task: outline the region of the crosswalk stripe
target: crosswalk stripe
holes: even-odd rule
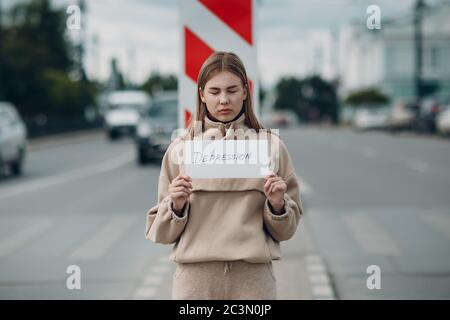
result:
[[[132,299],[137,299],[135,300],[144,299],[150,299],[156,294],[157,290],[157,288],[152,286],[142,286],[133,294]]]
[[[170,263],[170,259],[169,256],[163,255],[158,258],[158,262],[164,264],[168,264]]]
[[[137,289],[131,294],[131,299],[150,299],[154,298],[160,288],[163,281],[167,275],[171,268],[168,263],[170,258],[166,255],[161,255],[156,259],[157,263],[153,265],[148,269],[148,273],[145,277],[143,281]]]
[[[149,275],[144,278],[144,282],[142,282],[146,285],[159,285],[163,280],[163,278],[164,277],[160,276]]]
[[[27,243],[38,237],[47,231],[49,227],[53,224],[50,220],[41,220],[41,221],[29,225],[25,227],[18,232],[4,239],[0,239],[0,259],[14,252]]]
[[[432,213],[434,214],[428,214],[420,215],[419,217],[424,221],[429,224],[435,229],[442,233],[449,238],[450,238],[450,218],[448,215],[436,213]]]
[[[367,158],[372,158],[377,156],[377,153],[373,148],[369,147],[364,147],[361,151],[363,156]]]
[[[412,160],[407,163],[407,164],[411,169],[424,173],[428,172],[430,169],[430,165],[426,162],[419,160]]]
[[[366,253],[377,255],[399,255],[401,251],[400,248],[394,240],[378,223],[368,216],[356,215],[353,214],[349,215],[345,215],[343,218],[344,223],[349,230],[351,235],[362,249]]]
[[[332,290],[330,286],[328,285],[316,285],[312,287],[313,296],[317,299],[320,299],[321,297],[332,298],[334,295]]]
[[[323,273],[311,273],[309,276],[309,280],[311,284],[328,285],[330,282],[329,278],[326,273],[322,272]]]
[[[322,258],[319,254],[308,254],[305,259],[311,292],[313,299],[335,299],[335,295],[334,290],[330,284],[327,268]]]
[[[151,272],[156,273],[163,274],[169,271],[170,270],[170,266],[166,264],[162,265],[156,265],[151,268]]]
[[[68,259],[72,260],[77,259],[85,260],[90,259],[95,259],[100,257],[107,253],[114,244],[128,230],[136,220],[135,218],[125,217],[115,217],[102,227],[88,239],[68,255]]]
[[[307,195],[311,195],[313,191],[312,190],[311,186],[303,179],[299,177],[298,176],[298,181],[300,186],[300,190],[301,196]]]

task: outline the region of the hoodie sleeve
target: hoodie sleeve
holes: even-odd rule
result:
[[[283,178],[287,186],[287,189],[284,195],[284,200],[285,204],[283,209],[282,214],[275,214],[267,198],[265,201],[263,219],[267,230],[274,239],[278,241],[284,241],[290,239],[294,234],[298,226],[303,213],[303,208],[300,196],[300,189],[297,177],[292,165],[291,159],[286,147],[280,140],[280,166],[277,174]]]
[[[190,206],[189,200],[186,204],[182,211],[181,216],[179,216],[172,210],[172,202],[168,190],[170,182],[178,175],[175,169],[176,165],[170,161],[170,154],[173,149],[169,148],[163,158],[160,176],[158,186],[158,204],[148,210],[146,217],[146,227],[145,238],[156,243],[168,244],[175,243],[183,231],[187,222]]]

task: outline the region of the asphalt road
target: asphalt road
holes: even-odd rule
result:
[[[450,299],[450,180],[450,145],[448,140],[438,138],[408,134],[392,135],[381,132],[356,133],[351,130],[333,129],[328,130],[309,129],[287,132],[284,137],[289,142],[299,175],[311,186],[307,198],[309,208],[308,212],[316,245],[325,261],[338,299]],[[368,277],[367,266],[375,265],[380,268],[381,289],[368,290],[366,283]]]
[[[356,133],[348,129],[307,127],[284,130],[281,136],[288,146],[301,182],[302,199],[306,206],[305,223],[301,225],[295,238],[282,245],[288,262],[300,258],[300,251],[319,255],[325,264],[337,299],[387,299],[450,298],[450,161],[450,140],[410,135],[391,135],[380,132]],[[136,164],[134,147],[131,140],[125,139],[111,143],[101,133],[31,144],[25,175],[19,178],[0,178],[0,299],[164,299],[170,297],[169,289],[173,265],[167,258],[171,247],[154,244],[144,239],[145,213],[156,201],[159,164],[140,167]],[[292,273],[278,271],[280,298],[312,298],[306,291],[306,275],[300,264],[284,264]],[[81,273],[81,290],[68,290],[66,281],[70,275],[66,272],[69,265],[79,266]],[[369,265],[378,265],[381,272],[381,289],[369,290],[366,285]]]

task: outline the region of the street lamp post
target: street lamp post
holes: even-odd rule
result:
[[[415,53],[414,76],[414,81],[416,101],[420,101],[423,95],[422,75],[423,69],[423,41],[422,26],[423,10],[425,5],[423,0],[417,0],[414,9],[414,41]]]
[[[1,40],[2,32],[2,5],[1,0],[0,1],[0,38]]]

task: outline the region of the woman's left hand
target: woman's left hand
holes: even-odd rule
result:
[[[286,192],[287,188],[285,181],[274,173],[271,173],[265,177],[264,192],[273,209],[274,209],[276,213],[282,213],[284,206],[284,193]]]

